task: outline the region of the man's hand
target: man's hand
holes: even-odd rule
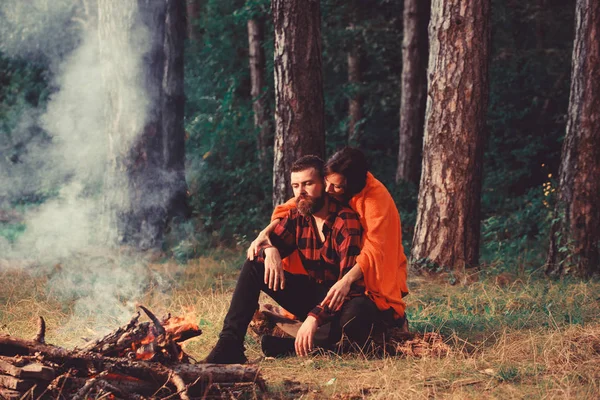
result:
[[[314,339],[314,335],[316,331],[318,326],[316,318],[312,316],[308,316],[298,330],[295,342],[295,348],[297,356],[304,356],[308,355],[313,348]]]
[[[350,280],[345,277],[335,283],[329,290],[326,296],[322,302],[321,301],[321,306],[328,306],[331,311],[337,311],[342,305],[344,301],[350,290],[351,284]]]
[[[264,282],[268,287],[270,289],[276,291],[279,289],[283,290],[285,286],[285,277],[282,265],[279,251],[274,247],[270,247],[265,249],[265,263],[264,261],[265,269]]]

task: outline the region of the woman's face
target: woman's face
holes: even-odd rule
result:
[[[345,201],[345,197],[346,181],[345,177],[338,173],[333,173],[325,176],[325,186],[327,193],[328,193],[337,200],[341,201]]]

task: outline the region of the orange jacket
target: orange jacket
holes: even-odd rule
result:
[[[357,258],[357,263],[361,268],[368,296],[373,300],[380,310],[393,308],[397,316],[404,316],[405,304],[402,297],[408,294],[407,281],[407,262],[402,243],[400,215],[394,201],[386,187],[370,173],[368,173],[365,188],[350,200],[349,204],[359,215],[364,231],[363,247],[360,254]],[[306,273],[296,252],[283,261],[284,269],[292,273]],[[272,220],[285,217],[290,209],[295,207],[295,199],[291,199],[285,203],[276,207],[272,216]]]

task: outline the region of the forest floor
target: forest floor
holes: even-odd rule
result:
[[[418,399],[441,398],[471,399],[490,398],[507,399],[536,398],[585,399],[600,398],[600,282],[571,280],[549,281],[534,273],[489,273],[467,286],[415,277],[409,279],[410,294],[406,299],[412,332],[440,332],[453,350],[444,357],[403,358],[387,356],[378,358],[365,354],[317,354],[304,358],[262,359],[259,344],[248,334],[246,356],[259,364],[269,390],[265,397],[269,399]],[[48,343],[69,348],[82,344],[84,339],[97,338],[121,325],[133,315],[134,304],[144,304],[157,314],[192,315],[204,332],[201,336],[187,342],[185,350],[198,360],[206,356],[216,341],[228,304],[241,260],[237,253],[221,252],[180,265],[174,262],[148,259],[124,263],[120,257],[97,256],[75,263],[67,262],[44,266],[33,262],[0,261],[0,333],[31,339],[35,334],[38,314],[46,318]],[[125,287],[139,275],[144,286],[134,289]],[[113,299],[111,293],[115,295],[118,307],[105,310]],[[119,291],[110,292],[111,283],[120,287]],[[125,264],[127,272],[120,271]]]

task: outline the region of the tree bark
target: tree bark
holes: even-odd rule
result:
[[[598,84],[600,76],[600,3],[593,0],[578,0],[576,4],[576,16],[574,45],[572,56],[572,70],[568,116],[565,139],[563,144],[559,180],[558,197],[551,231],[550,244],[546,265],[546,273],[553,275],[571,275],[587,276],[600,272],[599,258],[600,228],[600,91]]]
[[[273,0],[272,6],[275,34],[274,57],[275,92],[276,97],[273,184],[273,205],[280,204],[292,196],[290,181],[290,169],[293,162],[302,155],[313,154],[323,158],[325,151],[324,120],[324,108],[322,74],[320,19],[320,3],[316,0]]]
[[[452,270],[458,273],[465,268],[474,266],[478,263],[480,226],[480,198],[482,175],[482,160],[488,96],[488,71],[490,40],[490,0],[433,0],[431,9],[428,95],[426,112],[422,172],[420,182],[417,219],[411,254],[414,269]]]
[[[421,155],[423,140],[426,100],[427,80],[428,44],[427,30],[431,7],[431,0],[404,0],[403,25],[402,62],[399,144],[398,164],[395,182],[406,181],[418,184],[421,170]]]
[[[108,141],[108,162],[104,186],[104,206],[103,215],[106,219],[103,223],[109,242],[122,242],[124,238],[124,228],[126,216],[131,211],[131,206],[127,173],[127,162],[129,155],[129,150],[142,129],[145,121],[143,107],[139,94],[142,90],[138,75],[140,60],[133,48],[131,34],[137,14],[137,3],[133,0],[123,1],[118,4],[111,0],[98,0],[98,41],[101,63],[102,79],[106,94],[106,104],[104,116]],[[127,54],[126,62],[121,58]]]
[[[168,0],[168,5],[166,17],[166,30],[164,46],[165,60],[163,87],[164,96],[162,100],[163,125],[162,129],[164,157],[165,161],[164,168],[167,174],[167,183],[169,187],[168,201],[166,205],[168,219],[175,217],[187,218],[192,214],[187,201],[187,194],[188,190],[185,175],[185,135],[184,120],[185,104],[184,81],[184,46],[186,34],[185,26],[186,10],[185,0]]]
[[[99,28],[99,43],[102,60],[103,80],[106,87],[108,102],[105,114],[109,141],[109,168],[105,182],[105,206],[110,217],[109,230],[118,232],[117,240],[141,248],[152,248],[160,245],[167,221],[170,217],[188,214],[184,171],[183,88],[183,73],[184,7],[183,0],[128,0],[117,3],[109,0],[98,0]],[[167,12],[169,20],[169,30],[167,31]]]
[[[265,98],[265,56],[262,45],[264,38],[264,21],[257,19],[250,19],[247,23],[249,46],[249,59],[251,82],[251,94],[253,101],[254,123],[255,127],[258,131],[257,149],[258,149],[260,171],[265,172],[267,163],[267,152],[270,130],[269,120],[267,116],[267,102]]]
[[[194,42],[198,42],[200,38],[200,35],[195,25],[196,22],[200,15],[200,11],[201,7],[200,0],[186,0],[186,19],[187,37]]]
[[[362,80],[362,54],[360,46],[358,43],[354,43],[352,49],[347,53],[348,73],[348,81],[353,90],[353,94],[349,102],[348,144],[354,146],[358,146],[362,135],[361,134],[360,122],[363,118],[363,97],[360,91],[360,87]],[[354,29],[354,25],[351,23],[349,29]]]

